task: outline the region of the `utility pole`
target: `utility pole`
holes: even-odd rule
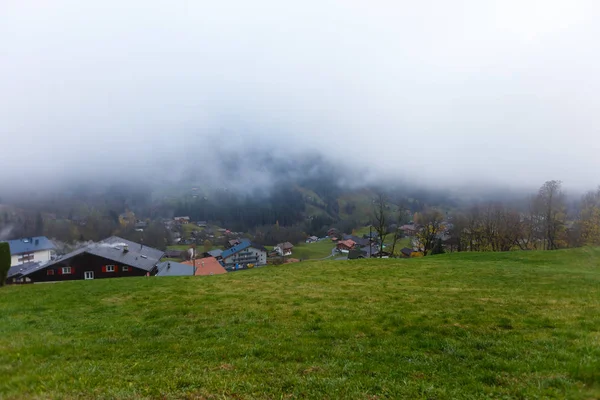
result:
[[[195,275],[196,269],[196,263],[195,265],[196,257],[196,246],[194,245],[191,246],[192,252],[193,270],[193,274],[191,275]]]

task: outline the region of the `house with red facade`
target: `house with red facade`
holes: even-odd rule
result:
[[[41,264],[23,271],[20,275],[21,283],[30,283],[75,280],[85,280],[135,276],[154,275],[157,270],[157,265],[164,254],[163,251],[114,236],[98,242],[88,245],[58,258],[47,263]]]
[[[337,250],[338,250],[343,253],[349,253],[349,251],[354,249],[357,243],[350,239],[347,240],[343,240],[338,242],[336,246]]]

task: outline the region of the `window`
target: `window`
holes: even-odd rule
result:
[[[127,272],[129,271],[129,267],[127,266],[123,266],[122,269],[123,272]]]
[[[54,272],[56,272],[52,269],[48,269],[47,271],[47,275],[54,275]]]
[[[24,263],[29,262],[34,260],[34,254],[32,253],[28,254],[24,254],[20,257],[18,258],[18,262],[20,262]]]
[[[115,266],[113,265],[107,265],[106,268],[106,272],[115,272]]]
[[[71,267],[62,267],[62,272],[63,276],[65,274],[71,274]]]

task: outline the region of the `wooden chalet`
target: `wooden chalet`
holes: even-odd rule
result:
[[[26,270],[18,277],[26,282],[44,282],[74,280],[85,280],[135,276],[154,275],[157,270],[157,265],[163,255],[163,251],[114,236],[100,242],[91,244],[44,264]]]
[[[346,240],[343,240],[338,242],[336,246],[337,250],[338,250],[343,253],[347,253],[355,248],[356,244],[357,243],[350,239]]]
[[[294,245],[289,242],[283,242],[285,243],[280,243],[275,246],[274,249],[278,254],[280,256],[288,256],[292,254],[292,252]]]

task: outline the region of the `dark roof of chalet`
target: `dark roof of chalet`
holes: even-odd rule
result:
[[[405,248],[407,247],[401,249],[401,251],[402,254],[409,256],[414,252],[414,250],[410,248]]]
[[[207,252],[209,255],[216,258],[221,256],[223,252],[221,249],[214,249]]]
[[[240,239],[232,239],[228,241],[228,242],[230,246],[234,246],[242,242],[241,241]]]
[[[26,274],[31,270],[36,270],[40,265],[40,263],[34,262],[30,262],[22,264],[21,264],[10,267],[7,276],[7,278],[11,278],[16,276],[20,276]]]
[[[362,246],[368,246],[370,242],[370,239],[360,238],[357,237],[352,239],[353,240],[359,245]]]
[[[55,249],[55,245],[48,238],[44,236],[39,236],[35,237],[22,238],[13,240],[6,241],[9,243],[11,255],[14,255],[39,251]]]
[[[238,252],[243,250],[251,246],[251,242],[249,240],[245,239],[238,244],[222,252],[221,256],[223,259],[231,256],[237,253]]]
[[[194,276],[194,270],[193,266],[188,265],[171,261],[160,262],[157,266],[158,270],[156,276]],[[198,259],[196,262],[199,263]]]
[[[285,243],[280,243],[275,247],[279,247],[283,249],[291,249],[295,246],[289,242],[283,242]]]
[[[86,253],[114,261],[115,263],[127,265],[133,267],[147,271],[151,271],[160,259],[164,255],[163,251],[124,239],[116,236],[112,236],[99,242],[88,245],[58,258],[35,269],[26,271],[28,275],[36,270],[45,268],[59,264],[75,256]],[[124,250],[127,245],[127,251]]]
[[[365,254],[368,258],[369,257],[377,251],[377,250],[370,246],[365,246],[360,249],[361,253]]]
[[[353,235],[343,235],[343,239],[346,240],[351,240],[355,242],[357,244],[361,246],[367,246],[369,243],[369,239],[365,238],[361,238],[357,236]]]

